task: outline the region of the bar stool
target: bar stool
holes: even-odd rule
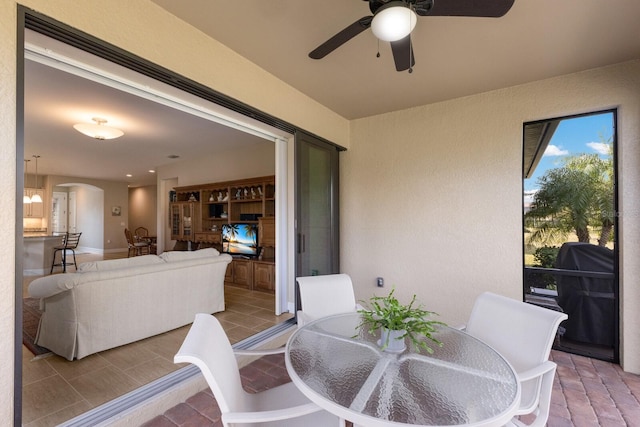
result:
[[[50,273],[52,275],[54,267],[59,266],[63,266],[63,273],[66,273],[66,265],[73,265],[77,268],[75,250],[79,243],[80,237],[82,233],[70,233],[66,232],[63,236],[63,241],[61,245],[54,247],[54,251]],[[69,249],[72,253],[73,257],[73,262],[67,262],[67,252]],[[56,254],[61,251],[61,262],[56,264]]]

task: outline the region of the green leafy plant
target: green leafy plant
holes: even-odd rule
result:
[[[427,320],[429,316],[438,314],[424,309],[417,303],[415,293],[409,305],[402,305],[394,296],[395,287],[386,297],[375,296],[370,298],[368,303],[361,301],[365,309],[357,311],[361,314],[361,322],[359,327],[368,326],[370,334],[375,334],[377,330],[384,328],[397,331],[406,331],[399,339],[409,338],[414,345],[425,350],[429,353],[433,353],[433,349],[429,346],[425,340],[420,340],[420,336],[425,337],[442,348],[443,343],[431,335],[436,331],[436,325],[447,325],[441,321]],[[383,343],[383,349],[389,345],[389,338],[387,334],[387,342]]]
[[[554,268],[556,259],[560,248],[553,246],[543,246],[536,249],[534,253],[534,258],[537,263],[533,265],[537,267],[550,268]]]
[[[534,267],[550,268],[554,268],[556,259],[560,248],[553,246],[544,246],[536,249],[534,253],[535,262]],[[555,279],[551,274],[537,274],[530,280],[531,286],[555,290],[557,287]]]

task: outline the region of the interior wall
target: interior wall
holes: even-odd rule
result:
[[[80,186],[74,186],[69,189],[76,193],[76,232],[82,232],[78,246],[89,250],[97,248],[101,251],[104,245],[104,206],[105,192],[94,187]]]
[[[453,325],[465,323],[477,294],[490,290],[521,300],[523,283],[522,210],[522,135],[524,122],[618,107],[619,226],[622,365],[625,370],[640,374],[640,337],[636,332],[640,326],[640,289],[637,285],[640,265],[637,255],[640,251],[640,140],[640,60],[614,66],[570,75],[440,103],[352,121],[351,149],[341,154],[341,269],[352,276],[358,299],[366,299],[374,293],[388,293],[395,285],[399,299],[407,301],[415,293],[427,309],[438,312],[442,320]],[[376,288],[376,277],[384,277],[385,289]]]
[[[129,211],[128,220],[129,228],[133,233],[137,227],[146,227],[150,235],[157,235],[157,211],[158,207],[157,198],[157,185],[151,186],[144,186],[129,189]]]
[[[85,233],[81,238],[80,246],[90,248],[98,253],[120,251],[127,248],[127,244],[124,234],[124,229],[127,225],[128,211],[128,187],[126,182],[122,182],[63,176],[49,175],[47,182],[47,200],[50,200],[54,187],[64,184],[73,184],[80,187],[89,186],[102,190],[103,199],[100,203],[100,210],[96,212],[96,206],[85,205],[79,197],[77,201],[78,219],[80,220],[86,212],[94,212],[92,219],[85,218],[83,223],[78,225],[78,231]],[[120,207],[121,214],[117,216],[112,215],[112,207]],[[102,219],[102,225],[95,222],[98,218]],[[51,213],[47,212],[49,223]]]

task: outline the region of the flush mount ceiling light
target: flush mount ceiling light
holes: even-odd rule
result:
[[[371,30],[378,39],[391,42],[400,40],[408,36],[414,30],[417,20],[417,14],[403,1],[391,1],[377,10],[371,23]]]
[[[92,124],[80,123],[73,126],[76,130],[88,136],[99,140],[114,139],[124,135],[124,132],[116,128],[106,126],[107,120],[99,117],[95,117],[91,119],[96,123]]]

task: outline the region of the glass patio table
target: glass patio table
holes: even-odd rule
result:
[[[288,372],[295,385],[312,401],[324,409],[357,425],[376,427],[413,425],[432,426],[502,426],[512,418],[520,402],[520,386],[513,368],[502,356],[487,345],[462,331],[441,325],[433,336],[445,344],[440,348],[434,343],[427,342],[434,350],[433,354],[417,348],[406,339],[407,348],[400,353],[382,352],[377,342],[381,338],[378,330],[371,335],[366,327],[359,328],[360,316],[357,312],[332,316],[316,320],[295,331],[288,341],[285,359]]]

